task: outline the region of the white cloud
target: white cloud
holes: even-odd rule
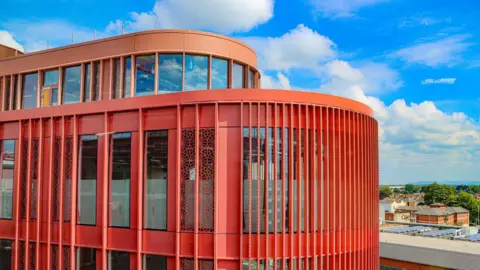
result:
[[[105,29],[105,32],[109,34],[122,34],[122,24],[124,29],[124,33],[135,32],[154,29],[157,27],[157,16],[152,12],[129,12],[130,19],[124,22],[118,19],[110,22]]]
[[[15,49],[19,51],[24,52],[24,50],[23,46],[18,43],[9,32],[0,30],[0,45],[2,45]]]
[[[415,27],[420,26],[424,26],[424,27],[433,25],[438,24],[444,22],[451,22],[450,18],[443,19],[439,19],[425,16],[415,15],[416,16],[412,16],[405,18],[400,19],[398,25],[399,28]]]
[[[222,33],[245,32],[250,30],[258,25],[265,23],[273,17],[273,10],[274,0],[198,0],[194,1],[188,0],[160,0],[155,3],[153,11],[158,16],[160,24],[163,28],[172,28],[193,29],[214,31]]]
[[[356,12],[362,8],[390,1],[391,0],[310,0],[319,13],[326,17],[337,18],[343,18],[350,17],[354,16]]]
[[[276,89],[289,90],[291,89],[290,82],[287,76],[280,72],[277,72],[275,77],[271,76],[268,75],[261,71],[261,87],[265,89]]]
[[[470,35],[454,35],[438,40],[429,42],[425,42],[401,49],[389,55],[394,58],[398,58],[410,64],[419,64],[432,67],[443,66],[453,66],[462,61],[462,53],[466,51],[473,44],[466,41]]]
[[[456,80],[456,78],[440,78],[438,79],[425,79],[421,81],[422,86],[423,85],[434,84],[454,84]]]
[[[320,64],[337,57],[336,45],[330,39],[307,27],[300,23],[296,28],[291,30],[280,37],[272,37],[268,38],[262,37],[255,37],[243,38],[242,40],[254,48],[259,56],[260,63],[263,69],[268,70],[286,70],[294,68],[315,68]]]

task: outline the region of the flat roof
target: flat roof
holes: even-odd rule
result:
[[[382,232],[380,234],[380,242],[383,243],[395,244],[422,248],[435,249],[445,251],[465,253],[480,255],[480,243],[477,243],[469,241],[453,240],[437,238],[418,236],[414,236],[403,234],[398,234]]]

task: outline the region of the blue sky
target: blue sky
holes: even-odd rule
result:
[[[159,28],[181,28],[205,30],[224,34],[241,39],[257,50],[262,75],[262,87],[315,91],[348,97],[366,103],[374,109],[380,128],[381,183],[387,184],[434,180],[439,181],[452,180],[457,181],[480,180],[480,84],[480,0],[445,1],[375,0],[176,0],[141,1],[52,1],[6,0],[0,13],[0,42],[17,42],[28,51],[43,50],[48,44],[53,47],[71,44],[71,32],[75,33],[75,42],[92,40],[94,29],[99,37],[119,35],[123,24],[125,33],[155,28],[157,17]]]

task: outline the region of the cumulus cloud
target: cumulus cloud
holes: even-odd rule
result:
[[[158,17],[162,28],[174,28],[206,30],[214,31],[222,33],[245,32],[250,30],[255,27],[268,21],[273,17],[273,10],[274,0],[268,0],[199,0],[195,1],[187,0],[160,0],[155,3],[153,10]]]
[[[294,68],[316,68],[319,64],[335,58],[337,56],[336,45],[328,38],[309,28],[302,24],[279,37],[250,37],[241,39],[256,49],[262,68],[266,70],[286,70]]]
[[[431,79],[425,79],[421,81],[422,86],[423,85],[434,84],[454,84],[456,82],[456,78],[445,78],[433,79],[429,78]]]
[[[337,18],[344,18],[353,17],[356,12],[362,8],[375,5],[381,3],[388,2],[391,0],[310,0],[311,4],[315,7],[317,12],[326,17]]]
[[[462,61],[462,53],[474,44],[466,41],[471,37],[468,35],[454,35],[442,39],[428,42],[424,42],[408,47],[401,49],[390,54],[390,57],[400,59],[410,64],[418,64],[431,67],[446,66],[453,66]]]
[[[124,33],[155,29],[157,26],[157,16],[152,12],[130,12],[129,15],[130,19],[125,21],[117,19],[109,22],[109,23],[105,29],[106,34],[118,34],[122,33],[122,26]]]
[[[275,76],[270,76],[261,71],[261,87],[265,89],[276,89],[289,90],[291,89],[290,82],[287,76],[280,72],[276,72]]]
[[[9,32],[0,30],[0,45],[2,45],[15,49],[19,51],[24,52],[24,50],[23,46],[18,43]]]

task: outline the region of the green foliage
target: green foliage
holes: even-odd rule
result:
[[[473,195],[464,191],[460,191],[457,195],[452,195],[448,197],[447,204],[449,206],[462,207],[470,211],[470,223],[472,224],[476,224],[477,222],[479,206],[480,206],[480,202],[479,201],[475,199]]]
[[[423,189],[424,195],[425,193],[424,198],[425,204],[429,205],[435,203],[443,203],[445,204],[451,195],[454,195],[455,188],[453,186],[445,185],[441,185],[435,182],[427,186]]]
[[[392,195],[393,192],[392,191],[389,186],[380,186],[380,199],[383,199],[388,197]]]
[[[412,184],[406,184],[405,187],[405,194],[411,194],[420,192],[421,188],[422,187]]]
[[[472,185],[468,187],[466,191],[471,194],[476,194],[480,193],[480,186],[478,185]]]
[[[456,187],[456,191],[465,191],[467,190],[469,186],[467,185],[463,185],[463,184],[461,185],[457,185]]]

